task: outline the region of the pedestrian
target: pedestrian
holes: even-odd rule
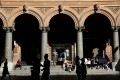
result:
[[[48,54],[45,54],[44,57],[45,60],[43,66],[44,68],[43,69],[42,80],[48,80],[49,79],[50,69],[50,61],[48,59]]]
[[[4,63],[2,75],[1,80],[5,79],[3,78],[7,76],[5,75],[9,75],[9,80],[10,78],[11,77],[9,72],[8,69],[8,63],[7,58],[5,58],[5,62]]]
[[[86,80],[87,68],[86,70],[85,59],[83,58],[80,60],[82,61],[81,66],[82,66],[81,70],[82,76],[82,80]]]
[[[15,71],[16,68],[20,68],[20,71],[22,67],[21,64],[21,60],[19,58],[14,68]]]
[[[40,80],[40,75],[39,77],[40,71],[40,66],[42,66],[42,64],[41,64],[39,59],[36,57],[35,57],[33,61],[33,67],[31,67],[31,80]]]
[[[78,80],[81,80],[81,71],[82,67],[80,63],[80,59],[79,56],[76,56],[76,62],[75,60],[76,66],[76,72]]]
[[[53,66],[57,66],[56,65],[58,54],[54,48],[53,55]]]

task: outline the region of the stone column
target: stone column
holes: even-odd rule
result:
[[[6,31],[5,44],[5,56],[3,57],[7,58],[8,62],[8,69],[11,70],[12,68],[12,36],[13,28],[11,27],[5,27],[4,30]]]
[[[46,33],[50,30],[49,29],[48,27],[42,27],[40,28],[42,32],[41,39],[42,39],[41,42],[41,62],[45,61],[44,60],[44,56],[47,52],[48,46],[48,33]]]
[[[75,54],[81,58],[83,58],[83,35],[82,30],[83,32],[84,27],[77,27],[77,40],[76,49],[77,51],[76,50],[77,53]]]
[[[120,57],[119,48],[119,35],[118,31],[119,27],[112,27],[113,31],[113,60],[112,67],[113,65],[113,70],[115,70],[116,65],[119,59],[120,59],[119,55]]]

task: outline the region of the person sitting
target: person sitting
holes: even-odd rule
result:
[[[64,65],[65,67],[65,71],[69,71],[69,72],[73,71],[73,66],[71,61],[67,61],[63,64],[66,64]]]
[[[20,68],[21,71],[21,60],[19,58],[14,68],[15,71],[16,68]]]

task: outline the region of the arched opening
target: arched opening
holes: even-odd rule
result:
[[[14,47],[13,45],[14,48],[16,43],[20,46],[21,50],[21,56],[20,54],[18,55],[22,57],[21,58],[22,61],[26,63],[24,64],[31,64],[34,57],[40,54],[40,51],[41,47],[40,49],[41,39],[41,33],[39,29],[39,23],[37,19],[32,15],[28,14],[23,14],[19,16],[15,19],[15,29],[13,37],[14,41],[13,39],[14,43],[13,41],[14,45],[13,43]],[[20,51],[15,51],[16,54],[16,52],[19,53],[19,52]]]
[[[1,65],[1,61],[4,55],[4,51],[5,43],[5,31],[3,29],[3,23],[1,19],[0,20],[0,63]]]
[[[112,44],[112,40],[113,42],[112,37],[112,32],[110,20],[104,15],[97,13],[95,14],[93,14],[89,16],[88,17],[85,22],[84,25],[85,25],[84,36],[83,34],[84,38],[84,57],[90,58],[93,57],[94,53],[99,53],[96,55],[102,57],[104,56],[104,52],[103,52],[106,46],[106,44],[108,41],[109,39],[111,46]]]
[[[55,15],[50,21],[50,26],[49,24],[50,30],[48,36],[48,42],[51,48],[51,54],[53,54],[53,50],[55,49],[57,51],[58,55],[58,61],[60,61],[62,56],[67,49],[69,53],[66,53],[66,59],[71,60],[72,60],[72,54],[74,54],[74,51],[72,51],[72,45],[73,47],[76,41],[76,35],[75,24],[72,18],[69,16],[65,14],[57,14],[59,15]]]

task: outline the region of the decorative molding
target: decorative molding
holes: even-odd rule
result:
[[[76,12],[80,13],[87,7],[70,7],[76,11]]]
[[[52,8],[53,7],[39,7],[41,8],[38,8],[44,15],[48,10]]]
[[[14,30],[14,28],[12,27],[3,27],[3,29],[7,32],[13,32]]]
[[[3,7],[2,9],[7,13],[9,14],[10,13],[14,10],[12,9],[16,9],[15,8],[11,8]]]
[[[115,13],[116,13],[120,10],[120,6],[109,6],[108,8]]]
[[[118,32],[118,31],[120,28],[119,26],[114,26],[112,27],[113,31]]]
[[[50,28],[48,27],[40,27],[39,29],[43,32],[51,31],[50,30]]]
[[[76,29],[78,32],[82,32],[85,28],[86,27],[76,27]]]

